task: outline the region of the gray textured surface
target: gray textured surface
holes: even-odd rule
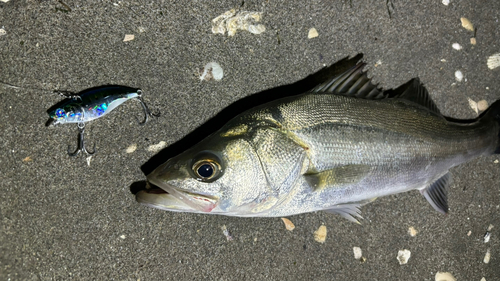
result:
[[[201,279],[220,280],[433,280],[436,271],[449,271],[459,280],[500,280],[499,258],[500,254],[500,164],[493,163],[498,156],[485,157],[453,169],[454,183],[449,192],[451,212],[445,217],[434,211],[416,191],[380,199],[363,208],[364,223],[356,225],[330,214],[314,213],[291,217],[297,228],[292,232],[286,231],[280,219],[248,219],[163,212],[138,205],[130,191],[130,184],[145,179],[139,167],[155,154],[146,150],[148,146],[164,140],[170,145],[198,127],[232,102],[263,90],[297,81],[346,56],[364,52],[372,76],[385,88],[395,87],[416,76],[421,78],[443,113],[458,118],[471,118],[475,116],[466,99],[494,101],[500,98],[500,71],[487,69],[485,58],[500,51],[500,1],[454,1],[447,7],[439,1],[395,1],[391,20],[384,0],[333,4],[328,1],[244,2],[243,10],[262,12],[266,32],[258,36],[240,31],[233,37],[211,34],[211,20],[229,9],[239,7],[242,1],[213,2],[121,1],[65,1],[71,11],[57,1],[12,1],[0,4],[0,24],[8,33],[0,37],[0,80],[23,88],[0,87],[0,148],[0,280],[197,280]],[[97,141],[98,152],[88,167],[85,158],[71,158],[66,155],[67,145],[76,143],[76,126],[43,127],[47,118],[46,109],[60,100],[52,89],[77,91],[104,84],[116,84],[141,87],[151,107],[161,109],[163,116],[140,128],[133,117],[142,114],[137,103],[127,103],[106,117],[90,123],[86,130],[88,142]],[[209,61],[217,61],[226,72],[222,81],[199,82],[197,71]],[[463,15],[477,26],[477,46],[469,43],[473,33],[462,28],[459,21]],[[325,244],[314,242],[313,232],[323,223],[329,228]],[[413,253],[407,265],[400,265],[395,258],[399,249],[408,249]],[[363,264],[353,258],[353,246],[360,246],[367,260]],[[490,224],[494,225],[490,242],[483,244],[483,235]],[[454,72],[461,69],[467,81],[455,83]],[[228,242],[220,229],[227,226],[235,240]],[[318,29],[319,38],[306,39],[310,27]],[[489,265],[482,262],[488,247],[492,256]],[[124,150],[134,142],[139,147],[129,155]],[[419,231],[415,238],[406,233],[411,225]],[[124,34],[136,34],[133,41],[123,42]],[[451,44],[457,42],[464,47],[461,51],[452,50]]]

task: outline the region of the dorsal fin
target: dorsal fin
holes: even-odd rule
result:
[[[418,78],[414,78],[396,89],[392,90],[384,91],[372,83],[363,70],[366,63],[359,63],[345,72],[326,81],[315,87],[311,92],[319,94],[334,94],[365,99],[378,100],[386,98],[398,98],[407,100],[425,107],[434,112],[440,114],[440,111],[430,97],[427,90]]]
[[[334,77],[333,78],[322,83],[314,88],[311,92],[316,93],[323,94],[327,93],[360,98],[377,100],[375,99],[383,99],[385,96],[381,90],[375,85],[371,83],[371,79],[369,79],[363,69],[366,64],[364,63],[359,63],[342,74]]]
[[[427,108],[436,113],[441,114],[438,108],[429,95],[429,94],[425,87],[418,78],[414,78],[409,81],[396,89],[387,91],[386,92],[388,98],[398,98],[405,99],[423,106]]]

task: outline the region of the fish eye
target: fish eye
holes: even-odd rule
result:
[[[209,151],[201,151],[197,156],[193,158],[191,168],[191,175],[195,178],[200,181],[207,182],[212,182],[218,179],[223,173],[223,164],[220,159],[217,155]]]
[[[203,160],[198,161],[193,165],[192,169],[194,173],[198,178],[199,179],[203,181],[209,181],[213,180],[219,175],[221,171],[220,167],[218,163],[211,159],[205,159]]]

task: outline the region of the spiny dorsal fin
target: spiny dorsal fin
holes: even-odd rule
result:
[[[449,173],[448,173],[443,176],[437,180],[428,187],[422,190],[421,192],[427,200],[432,206],[433,208],[441,213],[445,214],[448,212],[447,193],[447,186],[449,185],[451,177]]]
[[[382,91],[375,85],[371,83],[371,79],[369,79],[363,69],[366,64],[364,63],[359,63],[344,73],[322,83],[314,88],[311,92],[321,94],[327,93],[360,98],[376,100],[381,99],[385,97]]]
[[[440,114],[439,110],[429,95],[427,90],[417,77],[394,90],[383,91],[374,85],[363,70],[365,63],[359,63],[345,72],[326,81],[315,87],[311,92],[321,94],[334,94],[365,99],[378,100],[386,98],[401,98],[423,106],[436,113]]]
[[[417,77],[409,81],[401,86],[394,90],[390,90],[386,92],[389,98],[398,98],[405,99],[423,106],[427,108],[436,113],[440,114],[440,111],[430,97],[428,92],[424,86]]]

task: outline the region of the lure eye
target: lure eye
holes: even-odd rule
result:
[[[218,178],[222,172],[219,163],[211,159],[202,159],[204,160],[197,161],[192,167],[192,169],[195,175],[199,180],[207,182],[210,182]]]
[[[55,115],[57,118],[58,119],[62,119],[64,118],[66,114],[64,110],[60,108],[55,110]]]

